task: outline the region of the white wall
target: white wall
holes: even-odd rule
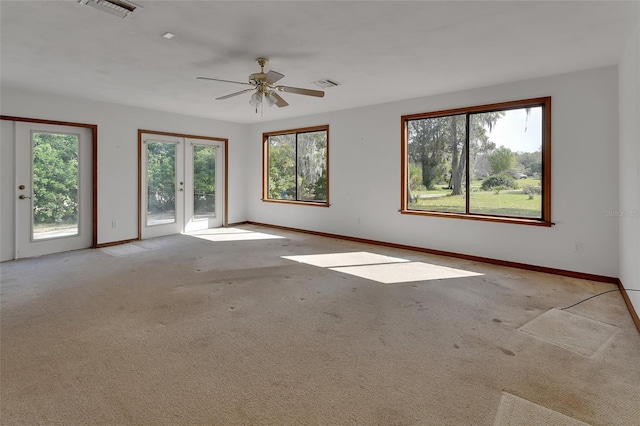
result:
[[[616,66],[579,72],[460,92],[254,125],[250,126],[247,165],[247,208],[249,220],[259,222],[409,245],[613,277],[618,277],[618,219],[605,216],[604,211],[618,207],[618,78]],[[544,96],[552,96],[552,219],[557,225],[550,228],[400,214],[400,115]],[[324,208],[261,202],[261,132],[289,129],[323,124],[330,124],[330,208]],[[582,242],[583,253],[574,252],[575,242]]]
[[[247,127],[243,125],[125,106],[20,90],[2,87],[1,114],[4,115],[94,124],[98,124],[98,244],[137,238],[138,230],[138,129],[172,132],[229,139],[229,191],[228,222],[232,223],[246,220],[244,158]],[[13,240],[9,234],[13,231],[13,211],[7,202],[13,193],[13,148],[8,146],[14,142],[3,126],[2,142],[2,202],[0,214],[2,235],[1,260],[12,259],[13,248],[5,240]],[[118,221],[118,228],[112,228],[112,221]]]
[[[619,65],[620,123],[620,167],[619,171],[620,193],[620,253],[619,276],[626,289],[640,289],[640,13],[639,15],[639,25],[629,42]],[[633,304],[636,312],[640,314],[640,292],[628,292],[629,297]]]
[[[14,155],[14,130],[13,125],[9,122],[2,120],[0,122],[0,225],[0,261],[12,259],[14,254],[14,242],[15,238],[14,223],[14,208],[13,204],[14,196],[14,171],[13,167]]]

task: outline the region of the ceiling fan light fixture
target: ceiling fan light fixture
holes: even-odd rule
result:
[[[252,95],[250,100],[249,103],[255,107],[257,107],[262,103],[263,97],[262,93],[258,92],[257,92]]]
[[[274,105],[278,102],[278,100],[271,92],[267,92],[265,96],[266,102],[270,107]]]

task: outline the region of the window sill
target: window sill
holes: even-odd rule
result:
[[[555,225],[553,222],[536,219],[492,216],[477,214],[464,214],[440,212],[423,211],[415,210],[403,209],[399,212],[403,214],[438,217],[442,217],[467,220],[484,221],[491,222],[515,224],[524,225],[546,227],[550,227]]]
[[[328,202],[306,201],[284,200],[268,199],[264,199],[263,197],[262,201],[265,202],[277,203],[282,204],[286,204],[301,205],[319,207],[330,207],[330,204]]]

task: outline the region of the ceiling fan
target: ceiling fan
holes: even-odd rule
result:
[[[260,72],[249,75],[248,82],[243,82],[204,77],[197,77],[197,79],[225,82],[249,86],[252,87],[240,91],[216,98],[216,100],[222,100],[237,96],[249,92],[254,91],[249,103],[257,108],[262,104],[263,100],[270,106],[275,105],[279,107],[285,107],[289,105],[277,92],[283,92],[318,97],[324,97],[324,91],[278,85],[274,84],[285,76],[281,73],[271,70],[265,73],[264,68],[269,61],[265,58],[257,58],[256,61],[261,68]]]

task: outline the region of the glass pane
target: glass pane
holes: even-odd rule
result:
[[[147,205],[146,222],[147,226],[171,223],[175,222],[176,176],[176,145],[172,143],[151,142],[147,144]]]
[[[33,239],[38,240],[78,234],[79,200],[78,196],[79,176],[78,160],[79,140],[78,135],[49,133],[32,133],[33,170]]]
[[[296,165],[295,134],[286,134],[282,135],[270,136],[268,140],[269,160],[269,168],[268,199],[292,200],[296,200]]]
[[[207,146],[193,145],[193,176],[194,188],[193,199],[194,217],[208,217],[215,216],[215,191],[216,187],[215,176],[216,152],[216,146]]]
[[[471,176],[470,213],[531,218],[542,218],[542,107],[533,107],[470,115]]]
[[[462,213],[466,213],[466,154],[465,150],[466,128],[466,115],[457,115],[413,120],[407,122],[408,150],[408,192],[407,197],[409,209],[427,211]]]
[[[297,168],[298,178],[298,188],[299,200],[306,201],[326,201],[327,195],[327,172],[326,168],[327,162],[327,140],[326,142],[327,131],[322,131],[302,133],[298,134]]]

